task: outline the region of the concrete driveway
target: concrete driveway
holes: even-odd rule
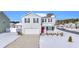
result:
[[[8,33],[0,33],[0,48],[2,48],[6,46],[17,39],[19,37],[16,33],[12,33],[10,32]]]
[[[16,40],[7,46],[5,47],[8,48],[39,48],[39,42],[40,36],[38,35],[24,35],[20,37]]]

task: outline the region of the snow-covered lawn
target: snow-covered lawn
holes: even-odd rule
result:
[[[52,35],[48,35],[40,36],[40,40],[39,45],[40,43],[40,48],[79,48],[79,35],[67,32],[59,30],[56,31],[59,32],[63,32],[65,34],[62,36],[58,35],[60,36]],[[68,42],[68,40],[69,36],[73,36],[72,37],[73,42]]]
[[[19,37],[16,33],[0,33],[0,48],[2,48],[9,44],[15,40]]]

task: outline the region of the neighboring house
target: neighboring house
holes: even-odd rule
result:
[[[48,14],[45,16],[41,15],[43,16],[36,14],[30,13],[26,15],[22,18],[22,33],[25,34],[36,34],[47,33],[51,32],[52,33],[54,31],[55,27],[55,15],[49,14]]]
[[[19,21],[10,21],[10,28],[15,28],[17,23],[19,23]]]
[[[22,29],[22,27],[21,23],[17,22],[19,21],[12,21],[14,22],[10,22],[10,32],[18,32],[15,30],[19,28]]]
[[[65,29],[66,28],[75,29],[76,27],[75,23],[67,23],[69,24],[64,24]]]
[[[5,12],[0,11],[0,33],[3,32],[9,31],[10,25],[10,21],[8,17],[3,13]]]
[[[10,23],[10,28],[15,28],[15,23]]]
[[[45,15],[47,16],[42,17],[41,22],[42,20],[41,27],[41,33],[50,33],[54,32],[55,28],[55,15],[53,14],[54,15],[50,14]]]
[[[22,29],[22,23],[17,23],[16,25],[15,23],[15,28]]]
[[[76,25],[76,29],[79,29],[79,22],[76,22],[75,25]]]
[[[64,29],[62,28],[67,27],[66,23],[65,25],[62,24],[56,25],[58,27],[56,28],[61,28]]]

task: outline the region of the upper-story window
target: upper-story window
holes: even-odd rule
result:
[[[48,19],[44,18],[43,17],[42,22],[46,22],[46,20]]]
[[[48,22],[52,22],[52,17],[51,19],[49,19],[51,18],[48,18]]]
[[[30,18],[25,18],[24,22],[25,20],[25,23],[30,23]]]
[[[46,17],[45,19],[45,23],[47,21]]]
[[[39,18],[33,18],[33,23],[39,23]]]
[[[51,21],[52,23],[52,19],[51,17]]]
[[[43,23],[44,21],[43,17],[42,19],[41,19]]]

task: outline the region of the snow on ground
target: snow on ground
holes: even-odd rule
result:
[[[63,31],[59,30],[55,31],[58,32],[63,32],[65,34],[63,36],[49,35],[40,36],[40,43],[39,41],[40,45],[40,48],[79,48],[79,35],[77,34],[75,34]],[[71,43],[72,42],[68,42],[68,40],[69,36],[73,36],[72,37],[73,42]]]
[[[16,33],[1,33],[0,36],[0,48],[2,48],[9,44],[15,40],[19,37]]]

